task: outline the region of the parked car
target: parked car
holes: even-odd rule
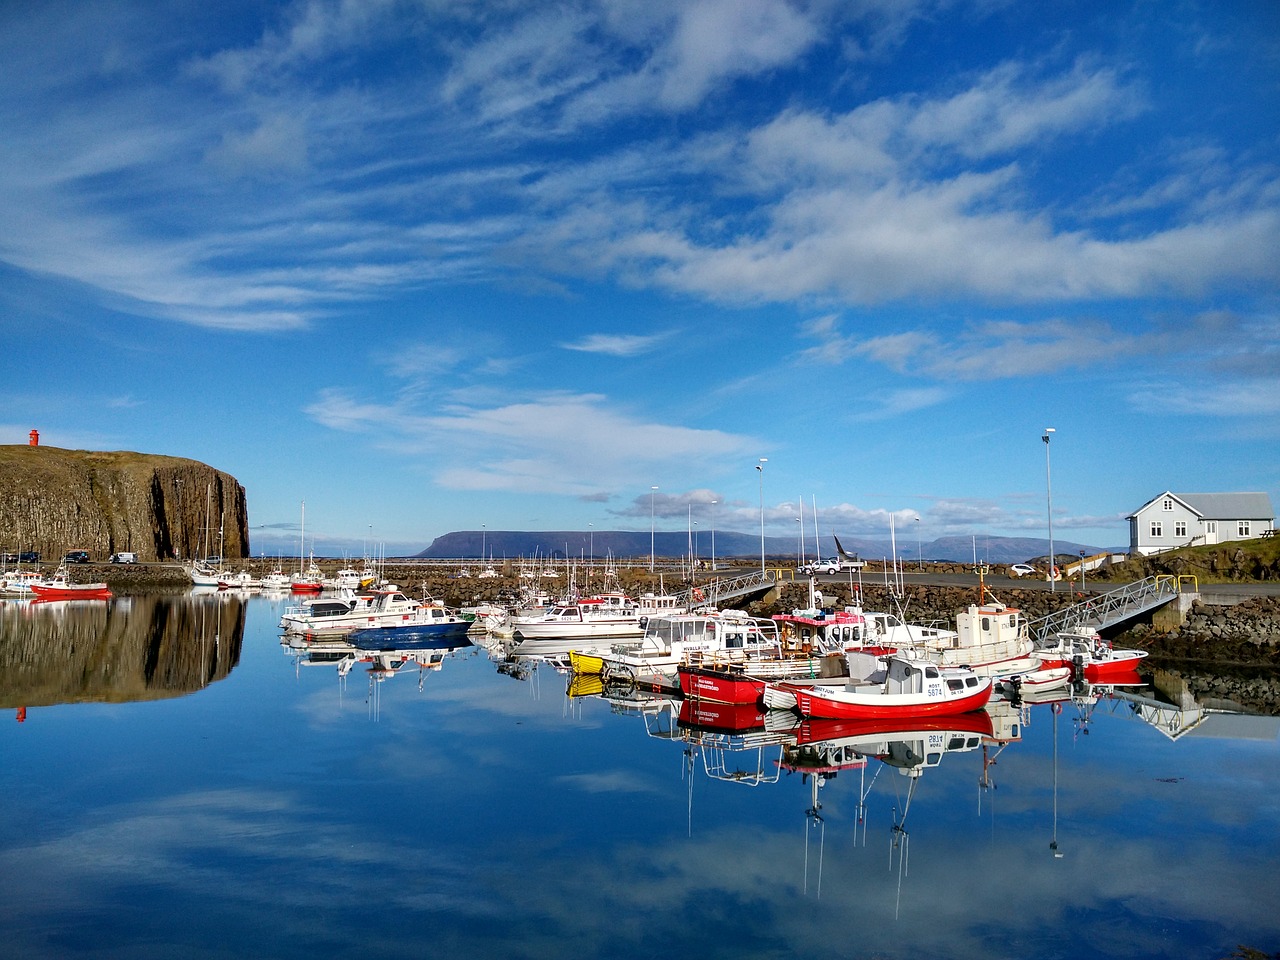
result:
[[[62,563],[86,563],[90,562],[90,558],[88,552],[83,550],[70,551],[65,554],[62,559]]]
[[[865,561],[843,557],[834,557],[828,559],[815,561],[809,565],[809,572],[814,573],[833,574],[844,571],[859,571],[865,567]]]
[[[1021,563],[1010,565],[1009,571],[1012,576],[1019,577],[1027,575],[1034,575],[1038,573],[1037,569],[1029,564]]]
[[[135,552],[120,552],[111,555],[110,562],[114,564],[133,564],[137,562],[137,557]]]
[[[40,553],[33,551],[27,551],[15,552],[5,552],[0,558],[5,563],[40,563]]]

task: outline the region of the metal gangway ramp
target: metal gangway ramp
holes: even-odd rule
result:
[[[713,578],[702,584],[691,588],[677,595],[679,604],[692,610],[704,607],[720,607],[725,601],[748,595],[767,591],[775,586],[775,581],[772,575],[763,571],[755,571],[751,573],[730,578]]]
[[[1079,627],[1089,627],[1098,630],[1120,623],[1162,606],[1177,598],[1181,592],[1181,578],[1170,575],[1157,575],[1124,586],[1073,605],[1031,622],[1029,627],[1032,638],[1038,642],[1045,641],[1057,633]]]

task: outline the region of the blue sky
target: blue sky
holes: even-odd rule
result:
[[[371,537],[396,553],[454,529],[648,529],[683,529],[692,517],[720,529],[758,530],[762,487],[769,533],[792,536],[801,499],[825,532],[887,536],[891,513],[924,535],[1047,535],[1045,428],[1050,425],[1054,536],[1109,546],[1127,542],[1125,515],[1161,491],[1280,490],[1280,7],[1271,2],[1076,3],[703,0],[520,2],[318,0],[289,3],[120,2],[0,4],[0,319],[4,332],[2,442],[22,443],[33,426],[50,446],[187,455],[233,473],[247,488],[255,552],[295,541],[301,500],[319,552],[340,552]]]

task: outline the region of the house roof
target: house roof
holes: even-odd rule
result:
[[[1275,516],[1268,494],[1264,492],[1219,493],[1175,493],[1167,491],[1150,500],[1132,514],[1129,519],[1141,513],[1148,507],[1167,496],[1172,496],[1205,520],[1232,520],[1236,519],[1273,520]]]
[[[1268,494],[1261,492],[1245,492],[1241,493],[1209,493],[1177,494],[1179,498],[1189,505],[1205,519],[1262,519],[1269,520],[1274,519],[1274,514]]]

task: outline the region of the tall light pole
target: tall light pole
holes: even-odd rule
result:
[[[687,546],[689,558],[690,572],[690,580],[692,583],[693,577],[694,553],[693,527],[692,514],[692,500],[687,505]]]
[[[761,540],[761,573],[764,574],[765,570],[765,555],[764,512],[763,489],[763,465],[767,462],[767,458],[759,458],[759,462],[756,466],[759,476],[760,518]]]
[[[651,575],[654,571],[654,497],[658,487],[656,486],[651,486],[651,548],[650,569]]]
[[[594,552],[594,524],[589,522],[589,547],[588,570],[588,579],[592,575]]]
[[[801,556],[803,536],[803,525],[801,517],[797,517],[793,519],[801,526],[798,528],[797,551],[796,558],[797,570],[802,565]]]
[[[922,552],[920,530],[920,516],[914,517],[917,533],[917,556],[919,569],[923,570]]]
[[[715,512],[713,508],[711,514],[711,569],[714,573],[716,569],[715,536]],[[719,502],[713,499],[710,503],[712,508]]]
[[[1051,592],[1055,592],[1055,581],[1054,572],[1056,565],[1056,561],[1052,525],[1052,507],[1051,484],[1050,455],[1050,443],[1051,435],[1055,432],[1055,428],[1047,427],[1042,437],[1046,450],[1046,479],[1049,549],[1049,563],[1048,576],[1050,584]]]

